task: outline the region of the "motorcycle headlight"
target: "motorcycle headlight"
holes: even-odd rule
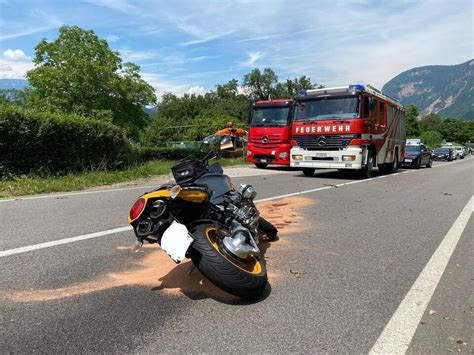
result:
[[[252,185],[245,184],[241,184],[238,189],[238,193],[245,199],[249,199],[252,200],[256,197],[257,193],[253,187]]]
[[[230,142],[231,140],[230,136],[224,136],[221,140],[221,144],[225,144]]]

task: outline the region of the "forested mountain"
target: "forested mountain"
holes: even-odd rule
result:
[[[20,90],[27,86],[28,82],[26,80],[22,79],[0,79],[0,89],[18,89]]]
[[[464,63],[456,65],[441,65],[425,66],[411,69],[396,76],[383,86],[383,91],[387,94],[400,100],[403,105],[413,104],[420,108],[422,116],[431,113],[436,113],[443,117],[454,117],[467,120],[474,120],[474,58]]]

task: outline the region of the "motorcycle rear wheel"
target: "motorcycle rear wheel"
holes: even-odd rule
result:
[[[247,299],[254,299],[261,296],[267,283],[267,274],[265,265],[260,257],[250,257],[244,262],[239,262],[227,255],[222,250],[218,242],[217,231],[214,225],[205,223],[197,226],[191,231],[196,239],[190,250],[190,255],[193,263],[201,272],[204,276],[217,286],[229,293],[236,296]]]

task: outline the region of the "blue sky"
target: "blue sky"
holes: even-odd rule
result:
[[[167,90],[181,95],[186,92],[202,92],[214,89],[216,84],[235,78],[239,80],[254,67],[272,67],[282,80],[306,74],[315,82],[330,86],[351,83],[368,83],[380,87],[395,75],[412,67],[433,64],[457,64],[473,58],[473,6],[471,0],[429,1],[402,0],[384,1],[367,0],[347,1],[305,1],[249,1],[190,1],[93,0],[87,1],[24,1],[0,0],[0,78],[21,78],[32,66],[31,59],[34,54],[34,47],[41,38],[54,39],[60,26],[66,24],[94,30],[100,37],[108,40],[111,48],[120,52],[123,58],[141,65],[142,76],[154,86],[159,96]]]

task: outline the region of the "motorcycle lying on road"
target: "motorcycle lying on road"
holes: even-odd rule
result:
[[[202,159],[197,159],[192,156],[186,158],[171,168],[176,184],[166,184],[159,186],[156,190],[143,194],[132,206],[129,213],[129,222],[133,227],[137,240],[136,245],[138,249],[145,241],[158,244],[177,264],[186,258],[190,258],[197,269],[208,279],[217,286],[229,293],[242,298],[253,299],[262,295],[267,282],[267,272],[259,246],[259,234],[265,234],[270,241],[276,239],[277,229],[262,217],[253,202],[257,193],[251,185],[245,183],[236,188],[230,178],[224,174],[221,166],[217,162],[209,166],[209,161],[219,155],[220,148],[215,145]]]

